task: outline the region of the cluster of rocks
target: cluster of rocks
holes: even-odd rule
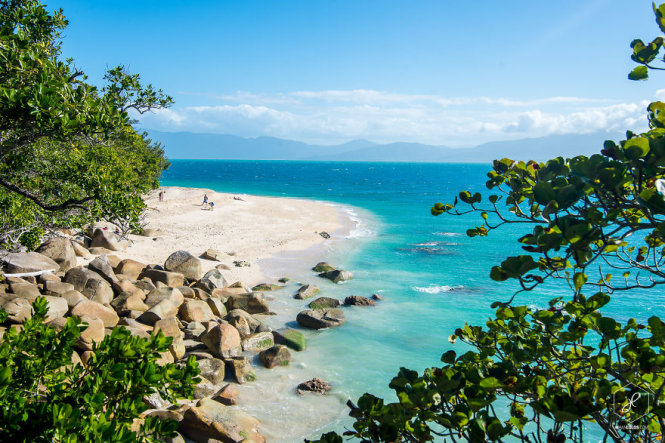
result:
[[[352,296],[346,297],[343,303],[340,300],[328,297],[319,297],[309,303],[309,308],[298,313],[296,320],[301,326],[311,329],[321,329],[333,327],[343,324],[346,320],[343,310],[337,309],[343,305],[348,306],[375,306],[375,300],[379,300],[381,297],[375,294],[374,300],[361,296]],[[329,279],[336,283],[350,279],[354,276],[351,272],[338,269],[325,262],[321,262],[312,268],[320,277]],[[293,297],[297,299],[306,299],[311,298],[320,292],[320,288],[316,285],[304,284],[297,291]]]
[[[32,315],[31,304],[38,296],[45,296],[49,304],[49,324],[62,329],[68,316],[78,316],[89,325],[77,345],[71,361],[85,365],[91,355],[93,342],[101,341],[115,326],[124,326],[134,335],[146,338],[158,331],[174,339],[168,351],[161,355],[160,364],[176,362],[193,356],[197,359],[203,380],[195,389],[196,404],[166,405],[159,399],[147,398],[146,402],[153,408],[145,413],[178,420],[181,434],[196,441],[265,441],[258,431],[259,422],[231,405],[236,404],[238,392],[234,384],[225,383],[226,378],[240,384],[257,379],[249,359],[258,354],[258,361],[267,368],[287,365],[293,360],[289,350],[305,350],[305,339],[299,331],[292,329],[271,330],[260,317],[271,313],[262,293],[248,289],[240,282],[229,284],[217,267],[203,274],[201,260],[186,251],[177,251],[170,255],[163,265],[146,264],[130,259],[121,259],[108,252],[119,245],[105,231],[95,229],[88,245],[62,237],[49,240],[35,252],[7,254],[2,260],[6,274],[20,274],[24,277],[6,277],[4,283],[0,283],[0,306],[9,313],[7,324],[0,326],[0,337],[8,327],[18,327]],[[103,251],[85,267],[77,266],[76,256],[89,256]],[[335,310],[323,310],[319,322],[335,322]],[[205,251],[204,256],[215,257],[215,251]],[[275,289],[269,285],[252,289]]]

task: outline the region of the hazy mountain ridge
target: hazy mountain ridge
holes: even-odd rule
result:
[[[164,145],[168,157],[172,159],[219,159],[242,160],[303,160],[326,161],[383,161],[406,162],[450,162],[481,163],[489,162],[494,159],[506,157],[523,160],[531,159],[544,160],[557,156],[570,157],[577,155],[591,155],[601,150],[604,139],[620,140],[624,134],[601,132],[579,135],[553,135],[545,137],[485,143],[471,148],[454,148],[416,143],[399,142],[386,144],[378,144],[365,140],[355,140],[339,145],[323,146],[266,136],[253,138],[246,138],[232,135],[179,132],[148,131],[151,137]]]

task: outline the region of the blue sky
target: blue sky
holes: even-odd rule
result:
[[[141,117],[142,127],[161,130],[224,133],[246,136],[265,135],[328,144],[363,138],[378,142],[411,141],[453,146],[472,145],[487,141],[605,130],[645,129],[645,105],[658,97],[665,98],[665,74],[656,74],[647,82],[631,82],[625,77],[632,67],[629,44],[634,37],[649,40],[659,35],[648,0],[476,1],[314,1],[105,1],[47,1],[48,8],[62,7],[70,22],[63,39],[63,51],[99,85],[105,68],[121,64],[172,95],[177,103],[169,110]]]

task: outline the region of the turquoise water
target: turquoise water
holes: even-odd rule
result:
[[[321,284],[324,295],[342,298],[347,295],[381,294],[386,298],[376,308],[350,308],[346,310],[347,323],[333,330],[309,333],[308,338],[309,348],[302,360],[316,369],[336,387],[341,402],[368,392],[393,399],[388,383],[401,366],[419,370],[439,364],[441,354],[450,349],[460,350],[462,345],[449,344],[447,337],[466,322],[482,325],[492,312],[490,306],[493,301],[508,299],[518,287],[511,282],[495,283],[489,279],[490,268],[507,256],[521,252],[516,241],[520,232],[513,226],[491,234],[488,238],[468,238],[464,233],[467,228],[481,224],[478,215],[432,217],[430,207],[437,202],[451,202],[460,190],[487,192],[485,184],[489,164],[437,164],[320,162],[174,160],[170,169],[163,174],[162,185],[208,188],[223,192],[316,199],[349,206],[350,213],[361,222],[350,239],[332,248],[328,253],[331,263],[354,272],[355,278],[343,285]],[[663,315],[663,294],[653,290],[648,297],[639,292],[617,295],[607,309],[622,319],[633,317],[643,319],[653,315]],[[551,298],[570,294],[562,285],[551,285],[536,292],[518,295],[516,303],[543,306]],[[316,437],[321,429],[340,429],[351,424],[342,407],[333,412],[324,426],[304,432],[310,437]],[[282,434],[283,441],[294,441],[303,436],[297,433],[289,436]]]

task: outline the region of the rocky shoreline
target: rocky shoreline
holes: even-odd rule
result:
[[[192,356],[199,362],[202,380],[194,390],[194,400],[171,405],[154,396],[144,399],[151,409],[143,413],[178,420],[181,437],[194,441],[265,441],[259,430],[259,421],[242,411],[238,404],[238,385],[257,380],[251,361],[257,361],[267,369],[287,366],[294,360],[290,352],[302,352],[306,349],[305,336],[295,328],[272,329],[265,324],[271,313],[264,292],[282,289],[282,284],[264,283],[249,288],[243,282],[226,280],[231,261],[236,268],[252,264],[216,250],[197,251],[198,256],[183,250],[172,252],[163,264],[150,264],[127,258],[122,259],[113,252],[124,249],[112,232],[99,228],[89,230],[88,236],[53,238],[41,245],[36,252],[8,254],[2,259],[7,276],[0,285],[0,304],[10,315],[7,324],[0,326],[0,333],[11,327],[19,327],[31,314],[30,303],[40,296],[45,296],[50,305],[49,324],[61,329],[67,316],[79,316],[89,325],[72,356],[72,362],[85,365],[92,351],[92,342],[99,341],[116,326],[124,326],[135,336],[148,337],[158,331],[173,338],[169,351],[161,355],[161,363],[177,362]],[[326,297],[315,298],[295,319],[302,328],[319,329],[340,326],[345,320],[341,305],[371,306],[376,302],[366,297],[352,296],[342,301]],[[325,263],[319,263],[313,269],[319,276],[337,283],[353,278],[350,272],[336,269]],[[325,381],[315,378],[295,384],[292,389],[300,395],[310,391],[323,394],[331,388]],[[319,289],[313,284],[302,284],[293,296],[299,299],[314,298]],[[210,262],[219,262],[214,268],[203,268]],[[79,266],[79,258],[89,262],[84,266]]]

